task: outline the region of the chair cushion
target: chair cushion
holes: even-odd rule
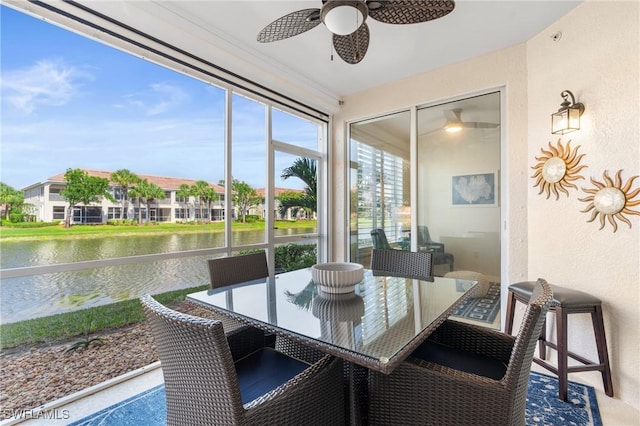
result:
[[[265,394],[275,388],[286,382],[309,367],[309,364],[283,354],[271,348],[267,347],[259,350],[239,360],[235,363],[240,389],[242,402],[245,404]]]
[[[416,349],[411,356],[430,362],[448,367],[457,370],[482,376],[496,380],[500,380],[506,372],[507,366],[502,362],[496,359],[486,356],[448,346],[435,342],[427,340]]]
[[[553,294],[551,309],[555,306],[559,306],[563,308],[586,308],[601,305],[601,300],[596,297],[584,292],[555,285],[550,284]],[[526,281],[513,284],[509,286],[509,290],[519,297],[520,299],[529,300],[532,294],[536,281]]]

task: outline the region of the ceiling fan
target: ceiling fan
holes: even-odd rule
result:
[[[444,114],[446,119],[446,122],[443,128],[446,132],[453,133],[461,131],[464,128],[495,128],[499,126],[499,123],[479,122],[468,122],[462,121],[461,117],[462,109],[458,108],[450,110],[444,110]]]
[[[277,19],[262,29],[257,36],[257,41],[263,43],[278,41],[298,35],[316,27],[322,22],[333,34],[333,46],[340,57],[349,64],[358,64],[364,57],[368,48],[370,35],[368,26],[365,22],[368,16],[382,23],[399,24],[407,24],[418,23],[440,18],[450,13],[455,8],[455,1],[449,0],[322,0],[322,7],[318,9],[304,9],[293,12]]]

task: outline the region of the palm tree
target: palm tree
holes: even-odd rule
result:
[[[207,199],[210,195],[210,190],[212,189],[209,184],[209,183],[203,180],[198,180],[195,184],[191,186],[191,193],[196,197],[199,202],[200,220],[204,222],[203,209],[203,205],[206,205],[208,200]]]
[[[296,159],[290,167],[286,168],[282,171],[281,178],[285,180],[291,177],[295,177],[301,180],[306,186],[305,191],[306,199],[303,208],[309,212],[314,212],[317,208],[317,173],[316,160],[310,159],[305,157],[301,157]]]
[[[121,189],[123,208],[120,213],[120,220],[123,220],[125,212],[127,212],[128,208],[129,189],[138,182],[139,178],[138,176],[127,169],[119,169],[112,173],[110,179],[112,182],[120,186]]]
[[[149,182],[147,179],[140,179],[134,187],[130,189],[131,196],[138,198],[140,211],[139,210],[138,221],[140,225],[142,222],[142,203],[146,206],[148,211],[150,203],[157,199],[165,199],[165,192],[161,187],[154,183]]]
[[[214,201],[218,200],[218,195],[213,187],[209,186],[205,189],[205,190],[202,196],[204,201],[206,202],[208,213],[207,218],[208,216],[208,222],[211,222],[211,203]]]
[[[190,218],[189,205],[189,197],[194,194],[192,194],[192,190],[190,186],[188,184],[185,183],[181,184],[176,194],[177,197],[184,199],[183,206],[187,212],[186,216],[186,220]]]
[[[5,219],[9,220],[9,216],[12,209],[16,209],[24,204],[24,193],[0,181],[0,206],[4,206],[5,210]]]

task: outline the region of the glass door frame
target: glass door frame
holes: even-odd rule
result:
[[[317,262],[327,262],[328,245],[327,241],[328,229],[327,220],[329,211],[328,206],[327,178],[328,174],[327,156],[328,146],[328,123],[323,124],[317,123],[319,128],[318,134],[317,151],[277,140],[272,138],[272,107],[268,106],[266,120],[268,139],[267,190],[265,196],[266,220],[268,252],[268,262],[270,270],[274,270],[275,262],[275,246],[279,244],[292,243],[308,243],[312,241],[316,242]],[[311,159],[316,161],[316,219],[316,233],[298,234],[288,236],[275,236],[275,207],[276,203],[275,196],[275,160],[276,152],[294,155]]]
[[[493,93],[498,91],[500,98],[500,171],[499,175],[500,219],[500,273],[500,277],[508,277],[508,271],[509,257],[507,232],[508,214],[507,184],[508,170],[506,155],[507,151],[506,144],[506,113],[507,109],[506,100],[506,89],[505,85],[500,85],[473,92],[422,104],[418,104],[381,113],[351,121],[345,122],[346,138],[345,148],[347,169],[344,175],[347,179],[346,192],[344,201],[348,231],[345,235],[346,259],[353,259],[350,230],[352,213],[349,190],[352,184],[351,179],[351,172],[353,161],[351,154],[351,125],[382,117],[401,111],[410,111],[410,213],[411,235],[417,235],[418,227],[418,122],[417,112],[421,109]],[[418,238],[412,238],[410,248],[413,252],[418,249]]]

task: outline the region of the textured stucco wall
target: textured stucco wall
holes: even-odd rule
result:
[[[614,389],[618,396],[638,408],[640,403],[640,309],[640,216],[627,216],[634,226],[630,228],[619,220],[616,233],[608,222],[601,231],[599,219],[589,224],[590,213],[581,213],[588,204],[577,199],[589,196],[579,188],[595,188],[589,178],[603,181],[603,171],[608,170],[611,178],[619,169],[623,169],[623,185],[629,177],[640,175],[640,58],[639,27],[640,7],[638,2],[592,1],[580,5],[527,43],[528,77],[529,167],[535,164],[534,156],[541,156],[540,149],[551,142],[555,145],[560,138],[565,145],[570,139],[572,148],[580,144],[579,152],[587,154],[581,162],[589,167],[580,173],[586,179],[577,181],[578,190],[569,190],[569,196],[562,194],[559,200],[539,195],[531,179],[528,188],[528,214],[529,278],[545,277],[549,282],[585,291],[602,299],[612,368]],[[562,90],[570,90],[585,107],[582,129],[559,138],[549,133],[550,113],[560,107]],[[576,352],[597,359],[589,315],[573,315],[569,322],[569,347]],[[581,373],[581,377],[602,389],[600,373]],[[550,36],[559,31],[563,34],[559,41],[553,41]],[[638,178],[632,188],[640,188]]]
[[[624,169],[624,178],[640,174],[640,106],[639,2],[586,1],[526,43],[347,97],[340,112],[334,116],[332,131],[332,198],[334,215],[332,256],[336,261],[345,259],[347,220],[345,213],[347,156],[345,143],[346,129],[349,122],[413,106],[473,94],[492,88],[504,88],[504,138],[502,150],[502,220],[507,222],[502,231],[502,271],[503,289],[512,282],[546,277],[552,283],[585,290],[603,299],[616,397],[639,408],[640,369],[638,360],[640,351],[640,217],[632,216],[633,229],[622,223],[614,234],[610,225],[598,232],[599,223],[586,223],[589,215],[579,212],[587,205],[577,200],[586,194],[575,191],[557,201],[538,195],[530,176],[541,147],[557,139],[550,134],[550,114],[559,107],[561,90],[570,89],[586,106],[583,129],[563,138],[563,143],[570,138],[573,145],[580,144],[589,168],[583,173],[587,179],[579,182],[578,187],[589,185],[589,176],[601,180],[603,171]],[[569,322],[571,341],[577,352],[594,355],[593,336],[587,317],[580,315]],[[581,373],[581,378],[602,389],[602,383],[598,373]],[[559,42],[554,42],[550,36],[557,31],[564,33]]]

